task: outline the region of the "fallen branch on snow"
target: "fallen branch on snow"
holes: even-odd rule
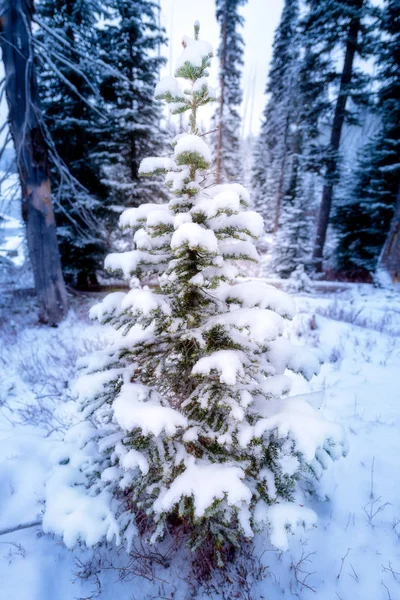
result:
[[[13,527],[9,527],[4,529],[0,529],[0,536],[17,531],[37,526],[42,524],[42,520],[36,520],[38,521],[34,521],[17,525]]]

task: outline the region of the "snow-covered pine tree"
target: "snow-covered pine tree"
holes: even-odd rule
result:
[[[302,398],[287,398],[292,382],[285,369],[300,373],[308,380],[319,371],[319,361],[314,352],[293,346],[284,334],[286,320],[294,314],[291,299],[263,281],[240,283],[235,279],[243,262],[258,260],[253,242],[262,232],[262,217],[249,209],[249,193],[239,184],[206,186],[207,172],[211,165],[211,152],[203,136],[199,135],[196,120],[199,109],[214,98],[206,82],[213,48],[199,37],[199,25],[195,23],[195,38],[183,37],[184,50],[177,63],[174,75],[159,82],[155,94],[173,105],[175,111],[190,111],[190,133],[175,137],[172,157],[144,158],[139,169],[144,176],[162,172],[174,196],[168,204],[146,204],[124,211],[120,223],[133,231],[134,250],[109,255],[105,263],[111,271],[122,272],[133,288],[128,292],[112,293],[91,310],[91,316],[121,332],[114,345],[98,352],[81,363],[83,372],[76,385],[83,421],[72,428],[65,438],[65,451],[47,485],[47,501],[43,521],[44,530],[61,534],[69,547],[79,540],[92,545],[105,538],[130,545],[138,534],[154,542],[182,525],[191,549],[212,545],[215,564],[222,565],[228,549],[253,536],[255,532],[268,527],[272,544],[285,550],[288,530],[314,523],[316,514],[304,506],[313,474],[318,477],[329,462],[346,452],[342,427],[327,421]],[[152,287],[137,287],[138,278],[147,276]],[[177,78],[185,82],[182,89]]]
[[[52,162],[51,179],[55,200],[57,231],[65,279],[69,284],[85,287],[89,284],[96,283],[96,271],[106,252],[106,228],[104,224],[104,203],[106,195],[96,167],[90,159],[90,154],[97,145],[98,139],[95,130],[96,122],[104,120],[99,110],[97,50],[95,23],[102,9],[98,0],[44,0],[37,3],[37,20],[40,26],[36,31],[36,43],[40,67],[38,71],[39,89],[44,118],[49,133],[50,157]]]
[[[239,8],[247,3],[247,0],[216,0],[216,17],[220,27],[220,43],[217,54],[219,61],[219,78],[220,86],[218,104],[213,121],[213,126],[216,130],[213,136],[212,144],[215,161],[215,180],[217,184],[230,180],[242,181],[242,164],[240,142],[241,120],[239,111],[242,100],[241,77],[241,69],[243,62],[244,41],[240,31],[244,21],[243,17],[239,12]]]
[[[267,267],[286,279],[300,265],[307,265],[310,261],[313,218],[315,175],[310,168],[311,129],[301,93],[306,75],[304,71],[303,42],[299,29],[299,0],[286,0],[279,25],[275,34],[273,55],[266,92],[269,97],[264,113],[264,117],[254,157],[253,180],[254,204],[263,216],[268,231],[275,231],[272,247],[272,260]]]
[[[165,138],[161,129],[160,104],[154,100],[154,89],[159,77],[160,66],[166,61],[157,50],[165,43],[164,31],[158,24],[158,15],[159,7],[151,0],[107,0],[109,17],[102,28],[97,31],[100,59],[111,68],[103,71],[100,86],[100,93],[109,116],[108,122],[102,122],[98,132],[100,142],[92,157],[98,166],[102,182],[106,187],[108,194],[107,201],[114,209],[116,214],[126,206],[137,206],[142,203],[149,202],[157,195],[163,201],[162,189],[157,178],[153,180],[145,179],[138,174],[141,157],[148,154],[161,153],[165,144]],[[110,224],[114,230],[117,223],[115,217]]]
[[[349,276],[354,277],[362,276],[375,271],[380,254],[388,232],[396,201],[398,187],[399,121],[393,122],[392,128],[387,119],[381,130],[365,147],[361,153],[348,190],[349,194],[345,203],[337,207],[333,220],[333,224],[338,233],[338,243],[335,249],[335,258],[338,268]]]
[[[315,113],[314,123],[319,123],[320,133],[329,139],[319,144],[320,162],[324,178],[319,211],[316,226],[316,235],[313,255],[314,269],[321,272],[323,264],[323,253],[335,189],[340,177],[340,147],[343,129],[346,123],[356,124],[359,105],[368,103],[369,99],[368,85],[370,78],[361,61],[368,59],[371,53],[375,23],[374,8],[369,0],[306,0],[309,9],[304,18],[302,39],[306,50],[305,56],[307,64],[314,69],[303,90],[303,98],[307,98],[307,114]],[[307,88],[311,93],[304,95]],[[318,84],[313,90],[314,82]]]
[[[314,203],[314,174],[307,171],[304,165],[304,158],[300,155],[300,148],[292,156],[291,175],[287,190],[281,204],[281,212],[278,225],[278,229],[273,240],[271,262],[269,266],[272,271],[285,279],[289,277],[296,271],[297,275],[303,273],[305,267],[310,266],[312,249],[314,218],[312,211]],[[298,133],[300,142],[300,130]]]
[[[150,0],[109,0],[100,4],[95,0],[73,1],[65,2],[44,0],[38,5],[40,29],[37,34],[37,41],[43,66],[40,79],[42,98],[45,118],[57,156],[54,155],[53,183],[58,201],[57,220],[64,270],[69,283],[81,286],[96,282],[96,270],[113,243],[112,235],[123,207],[147,201],[161,189],[158,181],[144,183],[138,174],[140,157],[144,154],[160,151],[164,142],[160,127],[158,105],[153,96],[163,58],[159,55],[158,48],[165,40],[156,15],[159,8]],[[101,13],[107,18],[99,23]]]
[[[281,205],[291,178],[291,169],[294,150],[294,138],[298,137],[300,108],[299,87],[300,59],[300,39],[298,33],[299,9],[299,0],[285,0],[280,22],[274,37],[273,53],[266,91],[268,99],[264,112],[262,125],[254,156],[253,178],[254,206],[262,214],[267,231],[277,231],[281,212]]]
[[[400,7],[398,2],[387,0],[381,16],[381,31],[382,35],[378,57],[378,76],[380,80],[377,109],[381,122],[381,129],[366,145],[361,154],[356,168],[349,186],[349,197],[340,199],[342,203],[337,209],[332,222],[339,234],[339,242],[335,252],[336,261],[339,268],[353,275],[364,272],[374,272],[388,231],[395,206],[399,183],[400,129],[400,104],[398,99],[400,94]]]
[[[264,226],[267,233],[271,233],[274,228],[276,212],[276,206],[274,200],[274,195],[270,193],[273,188],[272,174],[270,166],[270,157],[267,145],[266,128],[266,122],[264,118],[260,133],[254,145],[252,174],[251,185],[253,207],[262,215],[264,222]]]

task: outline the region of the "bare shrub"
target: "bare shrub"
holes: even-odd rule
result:
[[[148,581],[153,589],[158,589],[159,596],[152,594],[150,598],[159,597],[165,599],[177,600],[183,597],[177,594],[179,582],[186,585],[185,599],[216,597],[222,600],[252,600],[256,597],[261,599],[265,596],[255,595],[255,586],[269,579],[277,583],[264,560],[265,553],[257,555],[253,544],[249,543],[238,549],[230,562],[227,561],[223,568],[204,571],[204,565],[199,565],[199,561],[206,560],[205,556],[201,556],[196,552],[194,556],[185,546],[179,533],[177,539],[173,537],[154,548],[142,540],[133,546],[129,554],[122,550],[116,551],[109,548],[106,544],[100,545],[86,558],[77,558],[75,562],[76,568],[76,580],[86,582],[91,588],[89,594],[78,600],[93,600],[102,597],[102,578],[104,574],[113,572],[117,582],[129,582],[139,579]],[[185,571],[181,568],[185,564]]]
[[[310,569],[313,562],[312,557],[317,553],[314,551],[308,551],[306,547],[308,542],[306,541],[302,543],[302,549],[301,556],[297,559],[292,559],[290,567],[293,573],[293,579],[291,579],[289,586],[292,594],[300,598],[300,594],[296,591],[302,592],[306,590],[316,593],[316,588],[312,586],[309,580],[316,573]]]
[[[342,304],[335,300],[334,302],[325,307],[320,306],[316,308],[316,313],[324,317],[337,321],[348,323],[362,328],[369,329],[400,338],[400,330],[394,319],[394,315],[392,312],[386,311],[383,315],[380,320],[376,321],[361,315],[364,309],[363,307],[359,308]]]
[[[116,582],[128,582],[138,579],[144,579],[163,588],[164,594],[168,593],[165,588],[172,588],[172,595],[167,597],[173,598],[174,591],[176,587],[172,582],[168,582],[162,575],[162,570],[169,568],[171,556],[176,550],[175,542],[171,543],[161,550],[160,547],[149,546],[146,542],[140,540],[131,547],[129,554],[122,549],[117,551],[106,544],[98,545],[87,558],[77,557],[75,561],[75,581],[83,581],[88,583],[92,588],[88,596],[82,597],[78,600],[93,600],[102,596],[102,574],[111,572],[115,574]]]
[[[8,547],[8,551],[6,555],[4,555],[4,559],[8,561],[9,566],[17,558],[26,558],[26,550],[20,543],[8,542],[0,542],[0,544],[4,544]]]
[[[341,346],[337,345],[332,348],[328,359],[329,363],[333,363],[334,364],[338,363],[339,364],[342,362],[343,358],[343,346]]]
[[[309,321],[309,327],[311,331],[314,331],[318,329],[318,325],[317,321],[316,316],[317,315],[313,314]]]
[[[226,600],[236,599],[239,600],[254,600],[255,596],[255,586],[261,582],[265,581],[269,578],[273,578],[268,566],[264,562],[264,554],[257,555],[253,544],[249,543],[237,549],[231,561],[226,563],[223,569],[218,569],[213,571],[211,576],[206,579],[202,578],[202,574],[197,569],[195,573],[195,582],[191,585],[193,592],[198,591],[201,593],[203,598],[216,597]]]
[[[93,303],[93,299],[85,298],[73,298],[74,310],[69,316],[70,328],[62,327],[52,329],[37,325],[34,317],[34,298],[27,294],[25,300],[21,294],[14,293],[6,295],[2,300],[0,311],[4,313],[6,326],[0,329],[0,405],[3,409],[3,415],[11,424],[16,423],[41,427],[48,433],[62,432],[67,425],[66,414],[61,417],[63,411],[59,408],[70,399],[69,387],[76,374],[77,359],[105,346],[105,341],[91,328],[80,330],[79,336],[74,334],[73,328],[88,321],[88,304]]]
[[[375,523],[373,522],[377,515],[384,511],[386,507],[391,505],[390,501],[379,504],[382,498],[380,496],[374,500],[372,500],[363,507],[363,510],[367,518],[369,526],[375,527]]]

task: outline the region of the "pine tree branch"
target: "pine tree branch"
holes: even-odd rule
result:
[[[47,54],[45,58],[40,54],[37,55],[41,60],[46,62],[63,83],[73,91],[83,103],[96,113],[101,118],[107,121],[107,116],[105,115],[94,106],[83,96],[72,82],[66,77],[63,74],[58,68],[54,62],[50,58]]]
[[[108,70],[112,74],[116,77],[130,84],[132,83],[129,78],[124,75],[119,71],[115,69],[100,59],[93,59],[88,55],[76,48],[74,48],[74,52],[83,58]],[[70,42],[66,40],[45,24],[42,20],[35,16],[33,21],[42,28],[48,33],[50,37],[56,39],[68,48],[70,47]]]
[[[79,75],[87,84],[95,96],[99,97],[99,93],[97,89],[93,85],[90,81],[85,73],[80,69],[74,63],[70,61],[64,56],[53,50],[51,51],[43,44],[37,40],[34,40],[34,45],[39,49],[43,50],[43,54],[44,60],[46,60],[46,56],[50,54],[52,56],[57,59],[65,65],[70,69]]]

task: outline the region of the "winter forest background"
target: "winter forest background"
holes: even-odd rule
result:
[[[264,216],[266,233],[263,242],[263,275],[289,278],[300,265],[309,274],[323,271],[323,277],[332,280],[372,281],[380,260],[397,281],[396,242],[387,256],[381,255],[396,208],[398,159],[397,44],[398,25],[397,4],[330,2],[286,2],[280,15],[275,3],[272,14],[277,25],[271,45],[263,40],[272,30],[268,4],[236,2],[227,8],[227,34],[214,61],[227,60],[219,82],[215,68],[214,83],[224,84],[219,109],[209,108],[202,117],[203,130],[219,128],[213,138],[217,181],[231,177],[252,188],[253,205]],[[171,65],[179,49],[175,40],[167,41],[166,27],[171,35],[195,13],[195,9],[167,3],[158,7],[150,4],[148,22],[137,31],[132,22],[135,6],[63,3],[39,1],[33,19],[33,45],[38,83],[37,100],[42,112],[45,142],[49,148],[49,167],[63,275],[67,284],[83,289],[98,284],[103,258],[116,245],[112,235],[121,209],[147,201],[151,194],[162,193],[156,184],[143,183],[137,174],[140,158],[166,146],[169,132],[185,130],[185,117],[173,120],[153,99],[153,89],[160,76],[172,70],[164,64],[169,55]],[[2,219],[19,218],[19,191],[11,137],[5,122],[2,132]],[[6,230],[19,224],[10,221],[2,226],[2,271],[26,258],[22,234],[9,236]],[[218,44],[218,26],[222,33],[225,16],[221,7],[213,22],[211,5],[204,23]],[[6,99],[2,94],[2,114],[6,117]],[[261,19],[255,28],[255,20],[260,11]],[[251,46],[246,55],[245,39]],[[148,41],[137,45],[143,35]],[[128,50],[135,43],[135,53]]]
[[[0,556],[1,600],[14,596],[31,600],[185,598],[298,598],[394,600],[400,596],[400,501],[396,458],[399,448],[398,372],[400,364],[400,146],[400,3],[396,0],[109,0],[0,0]],[[261,409],[260,397],[268,400],[270,409]],[[139,521],[132,506],[144,507]]]

